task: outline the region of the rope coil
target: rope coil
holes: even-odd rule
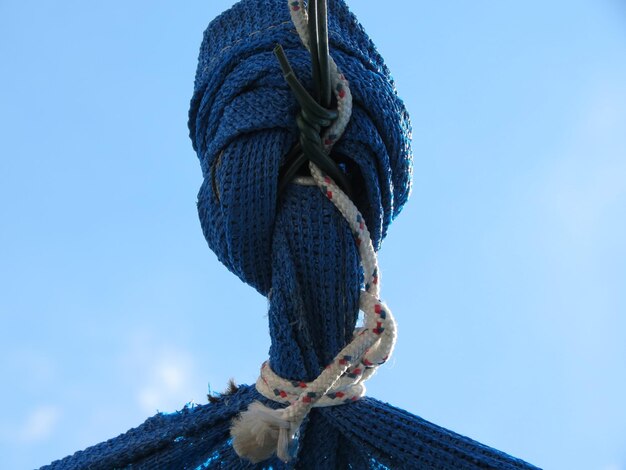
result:
[[[311,51],[314,58],[324,54],[329,58],[318,68],[314,59],[314,77],[319,73],[317,92],[322,101],[330,104],[328,89],[333,91],[337,104],[336,112],[324,108],[311,97],[297,80],[282,49],[278,46],[275,51],[287,80],[302,108],[297,124],[302,131],[300,142],[304,158],[309,160],[309,171],[315,184],[340,212],[351,228],[357,246],[364,275],[365,287],[360,294],[359,305],[364,314],[364,325],[354,331],[353,338],[313,382],[294,382],[283,379],[274,373],[267,362],[263,364],[256,389],[268,399],[289,405],[284,408],[274,410],[258,402],[253,403],[233,421],[231,431],[233,446],[238,455],[255,463],[268,459],[274,452],[282,461],[289,462],[297,452],[298,430],[312,407],[333,406],[357,400],[365,394],[364,382],[373,375],[377,367],[387,361],[393,350],[396,338],[395,320],[387,306],[379,299],[380,281],[376,254],[364,218],[351,200],[330,175],[344,180],[343,185],[347,188],[345,176],[328,155],[334,144],[341,136],[350,119],[352,108],[352,98],[348,82],[327,52],[326,5],[325,0],[312,0],[308,2],[309,14],[316,19],[310,23],[303,0],[288,1],[292,20],[305,47]],[[324,79],[326,69],[329,73],[329,80]],[[320,130],[328,125],[320,138]]]

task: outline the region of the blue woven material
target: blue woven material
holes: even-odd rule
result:
[[[255,399],[264,400],[253,387],[246,386],[220,402],[183,410],[173,414],[159,414],[149,419],[139,427],[120,436],[92,447],[43,468],[41,470],[72,470],[76,469],[107,470],[122,468],[147,470],[162,469],[281,469],[294,468],[327,470],[332,469],[429,469],[452,470],[498,469],[535,469],[530,465],[372,398],[364,398],[354,404],[331,408],[313,410],[304,428],[297,462],[286,465],[275,458],[254,466],[238,458],[230,444],[229,435],[230,420]]]
[[[297,139],[296,116],[298,109],[272,52],[275,45],[282,44],[299,79],[310,86],[310,59],[295,31],[284,0],[243,0],[212,22],[204,35],[190,112],[190,135],[205,177],[198,198],[199,215],[207,243],[230,270],[269,299],[270,359],[272,369],[284,378],[312,381],[350,339],[357,319],[362,275],[354,239],[344,219],[316,187],[291,184],[277,201],[278,172],[283,159]],[[347,405],[312,410],[302,427],[297,458],[288,466],[274,459],[255,465],[239,458],[232,449],[229,433],[231,420],[256,399],[276,408],[251,387],[245,385],[233,394],[221,397],[221,401],[167,415],[159,414],[127,433],[52,464],[46,469],[119,468],[283,468],[520,469],[536,467],[439,427],[385,403],[368,397]],[[341,0],[330,0],[329,5],[330,52],[350,82],[355,104],[351,123],[332,153],[346,161],[345,170],[353,184],[355,202],[364,216],[377,249],[389,225],[409,197],[411,173],[410,126],[404,106],[396,94],[389,72],[365,32]]]

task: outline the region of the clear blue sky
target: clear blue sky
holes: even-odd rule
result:
[[[370,381],[369,394],[548,469],[625,470],[626,462],[626,5],[617,0],[490,1],[408,2],[349,2],[385,57],[414,121],[415,178],[412,199],[392,228],[381,252],[382,294],[400,322],[399,343],[393,360]],[[221,391],[231,375],[244,384],[253,381],[269,347],[264,300],[223,268],[204,242],[194,206],[201,173],[187,136],[186,115],[202,33],[211,18],[233,3],[221,0],[107,2],[0,0],[0,406],[0,468],[33,468],[123,432],[159,410],[173,411],[192,399],[203,404],[208,388]],[[211,309],[230,312],[221,331],[238,330],[233,336],[214,335]]]

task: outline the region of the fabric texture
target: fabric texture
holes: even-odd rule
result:
[[[203,37],[189,117],[190,135],[205,177],[198,196],[198,212],[206,240],[221,262],[238,277],[269,299],[270,367],[281,377],[296,381],[312,381],[352,337],[359,310],[359,295],[363,282],[355,240],[345,220],[316,187],[292,184],[277,198],[279,166],[297,139],[296,115],[299,110],[271,50],[281,43],[298,77],[308,87],[311,81],[310,60],[291,22],[284,0],[243,0],[211,22]],[[256,400],[276,409],[280,405],[261,396],[253,386],[242,386],[235,393],[223,396],[217,402],[152,417],[136,429],[42,468],[55,469],[256,468],[353,469],[531,469],[536,467],[447,430],[390,405],[368,397],[346,405],[311,410],[302,427],[297,458],[287,465],[274,458],[255,465],[235,455],[229,434],[232,420]],[[350,124],[332,152],[352,182],[354,200],[370,229],[374,247],[379,248],[389,226],[409,197],[411,176],[410,123],[386,66],[367,35],[342,0],[328,1],[331,54],[350,82],[353,98],[353,112]]]
[[[297,461],[286,465],[275,458],[254,466],[236,455],[228,439],[231,418],[247,407],[254,400],[264,400],[252,386],[245,386],[233,395],[224,397],[219,402],[185,409],[173,414],[159,414],[149,419],[140,426],[118,437],[89,448],[41,469],[44,470],[108,470],[119,468],[142,470],[167,469],[288,469],[293,468],[326,470],[333,469],[429,469],[452,470],[498,469],[531,469],[535,467],[445,429],[390,405],[368,397],[350,405],[313,410],[301,436],[300,453]]]

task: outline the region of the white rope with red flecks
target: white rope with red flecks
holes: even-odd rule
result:
[[[257,401],[253,403],[232,422],[231,433],[234,448],[238,455],[255,463],[265,460],[275,453],[283,461],[288,462],[295,454],[298,430],[312,407],[333,406],[356,401],[365,394],[364,382],[373,375],[377,367],[387,361],[393,350],[396,337],[395,321],[388,308],[379,298],[380,282],[376,254],[363,217],[353,203],[340,188],[313,163],[309,163],[312,180],[336,207],[348,223],[353,233],[357,245],[364,274],[365,289],[360,292],[359,306],[364,315],[363,326],[356,328],[351,342],[343,348],[331,363],[311,382],[292,381],[281,378],[272,371],[268,362],[264,363],[255,388],[268,399],[289,405],[280,409],[272,409]],[[337,100],[338,117],[322,136],[324,147],[328,153],[343,132],[351,116],[352,98],[348,82],[338,68],[334,60],[330,58],[332,90]],[[303,0],[288,0],[292,20],[305,47],[309,49],[308,19]]]

